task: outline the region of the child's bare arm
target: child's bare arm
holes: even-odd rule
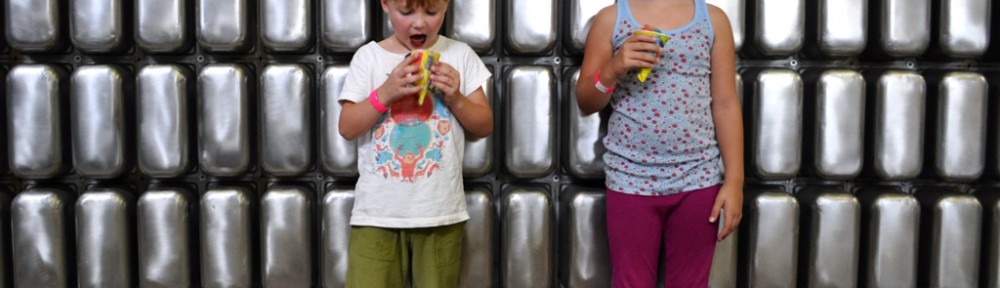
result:
[[[724,165],[724,184],[717,197],[710,220],[714,222],[718,216],[720,209],[725,209],[725,226],[719,236],[720,241],[730,234],[738,225],[742,216],[743,187],[744,175],[743,127],[740,103],[737,94],[735,79],[736,75],[736,56],[731,27],[725,14],[722,10],[714,6],[708,6],[715,33],[715,38],[711,54],[711,71],[712,112],[716,131],[716,135],[721,152]]]
[[[380,104],[385,107],[389,107],[393,101],[407,95],[411,95],[418,92],[421,88],[420,86],[410,85],[422,77],[418,73],[414,73],[419,69],[413,62],[416,56],[412,55],[403,60],[398,66],[394,68],[384,83],[376,89],[377,98]],[[369,131],[382,114],[375,109],[370,98],[356,103],[348,101],[341,101],[342,109],[339,121],[339,129],[341,136],[349,140],[353,140],[361,134]]]

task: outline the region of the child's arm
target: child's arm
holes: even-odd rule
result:
[[[736,57],[731,27],[727,17],[722,10],[714,6],[709,5],[710,16],[715,32],[715,38],[711,54],[711,74],[712,114],[715,125],[718,144],[720,148],[724,165],[724,183],[716,199],[709,221],[713,222],[718,218],[720,209],[725,209],[725,226],[719,236],[718,241],[722,240],[738,227],[742,214],[744,168],[743,133],[741,107],[736,91],[736,66],[735,61]]]
[[[459,89],[461,86],[461,74],[451,66],[446,63],[438,61],[431,68],[432,73],[431,80],[433,86],[442,91],[443,96],[443,100],[466,132],[474,138],[481,138],[487,136],[492,133],[493,125],[493,115],[483,90],[481,87],[476,90],[467,96],[463,96]]]
[[[613,87],[619,78],[625,77],[631,69],[644,68],[652,68],[660,59],[662,50],[654,37],[636,34],[627,39],[617,54],[613,54],[612,37],[616,19],[616,9],[614,5],[604,8],[596,15],[587,37],[584,53],[584,57],[576,89],[578,105],[583,114],[590,114],[602,110],[610,101],[611,93],[603,93],[595,88],[594,75],[600,71],[599,80],[605,87]]]
[[[393,101],[407,95],[411,95],[420,91],[421,87],[412,84],[420,78],[417,65],[413,63],[417,56],[411,55],[394,68],[384,83],[376,89],[377,93],[377,99],[383,107],[389,107]],[[382,114],[375,109],[371,102],[371,97],[356,103],[348,101],[341,101],[342,109],[339,121],[339,130],[341,135],[348,140],[352,140],[371,129]]]

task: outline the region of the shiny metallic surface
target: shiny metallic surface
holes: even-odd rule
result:
[[[943,0],[938,3],[941,7],[934,7],[940,15],[940,23],[938,39],[941,49],[947,54],[954,57],[971,58],[983,55],[990,45],[991,23],[991,0]],[[1000,15],[993,15],[992,17],[1000,17]]]
[[[70,5],[70,33],[72,42],[76,48],[86,52],[109,52],[120,46],[124,38],[123,27],[123,1],[129,0],[71,0]]]
[[[981,284],[987,287],[994,288],[1000,287],[1000,200],[984,203],[986,209],[990,209],[992,217],[989,219],[990,223],[985,223],[990,227],[982,226],[992,232],[983,239],[989,242],[982,243],[989,252],[987,255],[988,263],[980,263],[987,265],[985,270],[980,273],[986,275],[986,282]]]
[[[70,104],[72,156],[76,172],[85,177],[103,179],[116,177],[124,172],[126,160],[125,147],[126,136],[124,103],[128,87],[124,86],[126,81],[131,81],[131,77],[117,67],[104,65],[90,65],[77,68],[72,75]]]
[[[190,40],[188,18],[186,7],[194,0],[135,0],[135,40],[139,47],[149,52],[160,53],[176,52],[187,44]]]
[[[463,176],[466,178],[474,178],[484,176],[492,171],[494,162],[494,137],[497,133],[495,132],[490,135],[482,138],[476,139],[466,136],[466,140],[463,159]],[[496,108],[493,104],[494,94],[494,81],[491,77],[484,85],[483,89],[486,98],[492,109],[496,113]]]
[[[798,173],[801,163],[801,147],[803,82],[799,74],[792,70],[782,69],[771,69],[760,72],[755,80],[755,99],[753,108],[752,141],[751,159],[755,159],[752,167],[754,173],[764,179],[787,179],[793,177]]]
[[[615,0],[571,0],[568,4],[569,21],[568,25],[569,27],[570,39],[568,47],[574,53],[583,53],[585,43],[595,15],[603,8],[615,4]]]
[[[352,52],[372,39],[372,34],[371,19],[369,19],[371,6],[369,1],[341,0],[322,0],[320,4],[322,8],[321,15],[321,25],[322,41],[325,47],[334,52]]]
[[[311,197],[312,191],[299,187],[287,187],[279,186],[269,188],[261,200],[260,222],[261,256],[261,272],[263,287],[312,287],[312,264],[312,238],[312,202]]]
[[[260,127],[261,146],[260,153],[261,165],[265,172],[277,176],[294,176],[302,173],[312,166],[312,156],[310,142],[312,138],[312,128],[310,124],[311,114],[311,72],[299,65],[284,64],[266,66],[260,77]]]
[[[203,194],[200,203],[200,239],[202,287],[252,287],[252,268],[251,233],[251,197],[245,188],[213,188]]]
[[[926,92],[926,84],[924,78],[917,73],[904,71],[892,71],[882,74],[878,80],[875,103],[875,114],[874,149],[873,153],[875,171],[882,180],[908,180],[917,177],[921,171],[923,160],[923,151]]]
[[[861,272],[867,274],[867,283],[859,283],[860,286],[873,287],[916,287],[919,228],[920,208],[915,198],[911,195],[899,194],[887,194],[878,197],[870,207],[864,208],[871,211],[869,238],[861,241],[867,241],[868,255],[861,261],[867,261],[867,270]]]
[[[815,127],[807,128],[816,131],[813,150],[815,157],[813,165],[819,176],[826,179],[846,180],[855,178],[862,171],[864,149],[865,105],[865,81],[861,74],[852,70],[827,70],[820,75],[816,85]]]
[[[137,142],[138,166],[144,174],[159,178],[167,178],[179,176],[191,168],[191,133],[189,100],[192,83],[190,73],[177,65],[151,65],[142,68],[137,75]]]
[[[12,252],[8,249],[2,249],[0,252],[0,287],[6,288],[8,287],[12,287],[13,277],[11,270],[12,264],[10,260]],[[12,193],[7,187],[0,186],[0,220],[3,223],[11,223],[11,212],[10,214]],[[12,238],[10,230],[5,228],[4,230],[0,231],[0,247],[10,247],[11,239]]]
[[[540,177],[550,172],[554,164],[553,154],[555,142],[554,134],[555,130],[555,113],[553,103],[556,96],[553,91],[554,87],[554,76],[551,68],[542,66],[520,66],[509,71],[508,76],[505,82],[507,89],[504,99],[506,108],[504,118],[508,122],[504,123],[506,139],[504,144],[506,151],[505,165],[509,172],[517,177],[524,178]]]
[[[756,31],[755,43],[762,53],[768,56],[791,56],[802,48],[805,36],[805,0],[761,0],[756,2],[756,23],[754,23]]]
[[[713,257],[709,278],[709,287],[737,287],[738,273],[738,251],[739,227],[728,235],[724,240],[716,243],[715,250]],[[721,232],[726,222],[725,217],[719,217],[719,232]]]
[[[233,176],[241,174],[249,168],[250,158],[250,142],[249,135],[250,117],[249,106],[252,98],[249,90],[248,78],[252,77],[246,69],[241,66],[229,64],[214,64],[203,68],[198,77],[198,110],[197,115],[199,123],[198,133],[199,159],[200,169],[211,175],[220,176]]]
[[[788,271],[795,271],[798,263],[799,205],[797,201],[787,193],[777,192],[763,192],[751,200],[749,225],[748,268],[749,283],[751,287],[795,287],[796,279],[796,274]]]
[[[607,131],[607,117],[602,118],[600,112],[584,116],[578,107],[576,91],[576,87],[579,76],[579,71],[574,69],[568,87],[570,95],[567,102],[569,138],[569,152],[568,163],[564,166],[575,176],[586,179],[599,179],[604,177],[604,165],[603,156],[606,150],[602,141]]]
[[[504,2],[506,30],[506,43],[515,53],[528,54],[542,53],[552,48],[556,41],[556,0],[508,0]]]
[[[550,197],[544,189],[532,187],[528,188],[512,188],[501,200],[501,220],[502,226],[500,238],[501,248],[501,281],[505,287],[514,287],[535,288],[550,287],[554,278],[553,272],[555,256],[553,249],[553,231],[555,223],[555,211]]]
[[[930,42],[931,8],[931,0],[869,0],[880,2],[881,14],[876,16],[880,20],[879,27],[880,31],[879,46],[885,54],[895,57],[908,57],[917,56],[925,52]]]
[[[934,206],[933,217],[933,235],[930,262],[930,287],[978,287],[982,221],[982,207],[980,203],[975,197],[968,195],[943,196]]]
[[[980,74],[972,72],[953,72],[944,76],[938,87],[937,115],[936,132],[934,167],[936,174],[946,181],[959,182],[967,182],[977,180],[982,174],[985,166],[986,148],[988,85],[986,79]]]
[[[495,0],[465,0],[463,1],[450,1],[452,5],[448,13],[451,20],[446,27],[448,37],[465,43],[479,53],[484,53],[494,46],[496,21]]]
[[[197,38],[200,45],[209,51],[218,52],[231,52],[244,49],[250,42],[248,23],[248,5],[247,0],[196,0],[197,6],[195,10],[197,14],[196,27]]]
[[[196,226],[192,225],[192,218],[191,211],[193,199],[188,192],[177,188],[153,188],[143,193],[138,200],[137,209],[137,219],[139,262],[138,269],[140,286],[154,288],[185,287],[193,287],[192,270],[197,259],[193,253],[197,243],[193,243],[192,235]]]
[[[339,128],[339,121],[342,109],[338,100],[342,89],[344,80],[348,71],[348,66],[344,65],[330,66],[324,71],[320,85],[321,100],[320,125],[321,136],[320,153],[324,172],[336,177],[353,177],[358,175],[357,164],[358,154],[357,142],[353,140],[347,140],[340,135]]]
[[[5,17],[6,38],[7,42],[12,48],[25,52],[47,52],[58,48],[63,33],[59,10],[64,9],[65,1],[55,0],[4,0],[5,6],[3,10]]]
[[[312,5],[310,0],[260,0],[260,12],[260,31],[261,41],[268,50],[275,52],[291,52],[302,51],[306,49],[313,37],[312,30]]]
[[[809,263],[802,263],[809,266],[809,287],[857,287],[859,264],[861,207],[858,200],[853,196],[847,193],[827,192],[820,195],[811,202],[802,204],[811,206],[811,230],[808,235],[810,243],[808,259]]]
[[[63,117],[67,117],[63,109],[65,92],[64,74],[53,66],[43,65],[19,65],[10,70],[7,80],[7,135],[10,169],[16,177],[30,179],[41,179],[55,177],[65,169],[64,156],[63,129]]]
[[[466,191],[465,197],[470,218],[465,224],[465,229],[463,238],[462,267],[459,276],[459,287],[467,288],[478,287],[486,288],[493,287],[498,279],[496,274],[495,255],[495,239],[498,234],[495,230],[496,216],[495,204],[489,190],[485,188],[478,187]]]
[[[89,190],[81,195],[77,200],[75,209],[76,221],[77,268],[79,287],[133,287],[132,277],[134,253],[132,239],[132,210],[135,204],[128,192],[118,189],[98,189]]]
[[[560,259],[558,268],[560,277],[560,283],[565,287],[609,287],[611,283],[611,263],[608,248],[605,209],[605,191],[598,189],[583,189],[572,187],[560,194],[560,210],[563,216],[559,220]]]
[[[321,283],[324,287],[345,287],[348,259],[348,249],[350,225],[349,221],[354,202],[354,190],[333,189],[328,191],[323,198],[321,217],[321,243],[319,248],[322,259],[320,272],[322,276]]]
[[[823,53],[830,56],[853,56],[862,52],[867,44],[868,16],[868,1],[879,1],[877,0],[819,0],[818,19],[818,46]]]
[[[745,5],[745,0],[706,0],[706,2],[719,8],[726,14],[731,26],[734,40],[734,45],[737,51],[739,51],[744,43],[745,33],[746,12]]]
[[[66,287],[73,282],[71,268],[75,264],[71,262],[73,248],[71,243],[73,219],[71,219],[74,200],[64,191],[53,189],[40,188],[26,190],[15,197],[11,205],[11,222],[14,287]]]

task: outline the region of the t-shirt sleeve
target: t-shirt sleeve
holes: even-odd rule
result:
[[[368,95],[373,88],[370,72],[375,64],[372,59],[370,50],[366,45],[357,51],[351,60],[348,71],[346,75],[338,101],[349,101],[355,103],[365,100]]]
[[[465,95],[468,96],[478,89],[484,86],[486,82],[492,75],[480,58],[470,47],[465,46],[464,60],[466,63],[465,70],[461,76],[464,83],[464,91],[460,91]]]

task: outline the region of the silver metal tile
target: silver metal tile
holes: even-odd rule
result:
[[[192,226],[191,206],[193,200],[188,192],[178,188],[153,188],[143,193],[138,200],[137,217],[139,264],[138,268],[140,286],[153,288],[192,287],[192,270],[197,259],[191,254],[198,243],[192,243],[193,230],[197,228]]]
[[[502,217],[501,242],[501,264],[502,282],[508,287],[540,288],[550,287],[554,276],[552,270],[554,264],[553,233],[555,222],[553,205],[546,191],[535,187],[512,189],[501,201]]]
[[[935,146],[935,171],[943,180],[955,182],[966,182],[976,180],[982,175],[985,165],[985,148],[987,124],[987,95],[988,85],[986,79],[980,74],[972,72],[953,72],[944,76],[938,87],[937,120]]]
[[[559,220],[560,238],[560,250],[559,272],[561,284],[565,287],[609,287],[611,283],[611,269],[607,235],[605,209],[605,192],[600,189],[581,189],[573,187],[560,194],[560,210],[563,215]]]
[[[132,226],[132,216],[131,212],[135,204],[128,192],[118,189],[91,189],[84,193],[77,199],[75,211],[76,217],[77,270],[79,287],[133,287],[132,278],[133,259]]]
[[[497,133],[493,133],[488,136],[477,139],[473,139],[466,137],[463,160],[463,176],[466,178],[476,178],[486,175],[492,171],[494,160],[493,154],[494,148],[494,135]],[[492,77],[484,84],[483,90],[487,100],[490,105],[492,110],[496,113],[496,107],[493,107],[494,89],[494,81]]]
[[[216,176],[233,176],[241,174],[249,168],[250,156],[249,128],[250,122],[249,105],[252,98],[249,89],[248,78],[252,77],[242,66],[227,64],[214,64],[203,68],[198,77],[198,117],[199,165],[204,172]]]
[[[201,222],[200,226],[201,276],[202,287],[239,287],[248,288],[252,286],[251,247],[251,199],[248,191],[243,188],[213,188],[203,194],[200,203],[200,214]]]
[[[980,203],[975,197],[968,195],[944,196],[935,203],[933,214],[933,238],[928,240],[932,241],[930,265],[930,287],[978,287],[982,220],[982,207]]]
[[[923,152],[926,85],[924,78],[915,72],[903,71],[890,71],[881,75],[878,81],[876,97],[874,142],[874,167],[877,175],[884,180],[908,180],[917,177],[921,171],[923,160]]]
[[[470,218],[465,224],[462,257],[462,269],[459,276],[459,287],[465,288],[480,287],[484,288],[493,287],[497,279],[495,266],[494,245],[497,233],[495,231],[496,212],[493,199],[489,190],[485,188],[478,187],[466,191],[467,208]]]
[[[7,249],[0,250],[0,287],[8,288],[12,282],[13,274],[7,271],[12,271],[11,255],[11,251]],[[10,218],[11,200],[13,194],[7,187],[0,187],[0,220],[4,223],[12,223]],[[10,247],[10,239],[12,239],[11,231],[9,229],[0,230],[0,247]]]
[[[749,229],[748,264],[748,275],[751,287],[795,287],[796,281],[796,274],[788,271],[796,271],[798,259],[799,205],[797,201],[787,193],[779,192],[764,192],[753,199],[751,205]]]
[[[737,287],[738,261],[737,257],[738,249],[739,227],[731,232],[727,238],[720,242],[716,243],[715,251],[713,257],[711,269],[709,277],[709,287]],[[720,217],[719,228],[720,234],[725,225],[725,217]],[[724,213],[723,209],[720,213]]]
[[[5,0],[5,16],[6,40],[12,48],[26,52],[47,52],[59,47],[62,32],[60,26],[60,5],[64,5],[65,1],[55,0]]]
[[[532,54],[545,52],[555,44],[556,36],[556,28],[555,17],[556,1],[552,0],[509,0],[504,2],[506,21],[506,45],[516,53]]]
[[[985,263],[987,268],[982,273],[987,275],[987,283],[981,283],[990,288],[996,288],[1000,287],[1000,200],[995,200],[990,203],[983,203],[988,207],[984,207],[991,210],[992,219],[989,219],[990,223],[989,222],[991,232],[986,239],[990,239],[985,244],[989,252],[987,255],[988,263]]]
[[[811,230],[808,236],[810,243],[808,263],[801,263],[809,266],[809,287],[857,287],[858,272],[859,268],[860,230],[861,208],[858,200],[852,194],[833,192],[824,192],[809,203],[802,203],[811,206]]]
[[[451,1],[452,6],[448,14],[450,21],[446,28],[448,37],[463,42],[467,44],[477,52],[482,53],[488,52],[494,44],[495,35],[496,15],[494,0],[467,0],[463,1]]]
[[[754,159],[753,168],[754,172],[763,179],[787,179],[793,177],[798,173],[801,162],[801,147],[803,83],[799,74],[792,70],[784,69],[769,69],[761,72],[755,79],[755,94],[756,98],[753,109],[752,140]]]
[[[919,220],[920,208],[915,198],[911,195],[899,194],[886,194],[878,197],[869,209],[871,213],[869,238],[861,241],[868,241],[868,254],[863,261],[867,261],[867,271],[861,271],[867,275],[867,283],[858,283],[862,286],[871,287],[916,287],[917,255],[917,242],[919,238]]]
[[[602,140],[607,131],[607,116],[603,120],[600,113],[595,113],[585,116],[581,115],[577,102],[576,87],[579,76],[579,70],[574,70],[568,87],[570,95],[567,104],[569,131],[569,155],[566,169],[575,176],[586,179],[599,179],[604,177],[604,165],[603,156],[606,151]]]
[[[18,194],[11,205],[11,222],[14,287],[67,287],[74,280],[70,278],[73,263],[70,263],[72,247],[67,242],[72,236],[70,230],[74,220],[70,219],[74,200],[64,191],[44,188],[40,189],[30,189]]]
[[[248,17],[247,0],[198,0],[196,9],[197,17],[196,33],[198,41],[205,50],[219,52],[229,52],[241,50],[249,44]]]
[[[347,140],[340,135],[339,128],[339,120],[342,108],[338,101],[348,69],[347,65],[330,66],[324,71],[321,87],[321,119],[320,123],[321,139],[320,150],[324,171],[335,177],[353,177],[358,175],[358,148],[356,140]]]
[[[176,52],[187,44],[189,40],[187,15],[186,10],[191,0],[135,0],[135,40],[139,47],[153,53]]]
[[[989,46],[990,42],[991,10],[991,0],[942,0],[938,8],[940,12],[939,44],[942,50],[947,54],[954,57],[973,58],[984,54]]]
[[[324,197],[322,205],[321,242],[321,268],[322,286],[327,287],[345,287],[346,278],[348,259],[348,249],[351,211],[354,203],[354,190],[344,190],[334,189],[328,191]]]
[[[189,89],[191,85],[190,74],[187,70],[175,65],[152,65],[141,68],[137,78],[137,98],[138,166],[143,173],[158,178],[167,178],[179,176],[191,168],[190,145],[191,134],[189,121]]]
[[[110,52],[121,45],[123,36],[122,1],[128,0],[71,0],[70,5],[70,20],[71,40],[75,47],[85,52]]]
[[[763,54],[770,56],[789,56],[794,54],[802,48],[805,34],[805,0],[761,0],[756,2],[756,37],[755,41],[757,46]]]
[[[879,1],[881,15],[875,15],[875,19],[880,19],[880,34],[879,45],[883,52],[893,57],[911,57],[923,54],[930,43],[931,7],[931,0],[869,0],[873,1]]]
[[[813,165],[819,176],[827,179],[842,180],[852,179],[860,173],[863,166],[865,114],[865,80],[861,74],[852,70],[828,70],[821,74],[816,84],[816,104],[815,127],[809,128],[816,131],[813,150],[815,157]]]
[[[823,53],[829,56],[854,56],[862,52],[866,46],[868,19],[868,1],[879,1],[877,0],[820,0],[818,7],[818,46]]]
[[[506,104],[505,116],[506,154],[505,164],[509,172],[517,177],[526,178],[545,176],[553,167],[553,154],[555,142],[555,136],[553,100],[555,96],[553,92],[554,78],[551,68],[542,66],[521,66],[511,69],[507,75],[505,100]]]
[[[307,189],[299,187],[271,187],[263,196],[261,202],[260,222],[261,248],[261,274],[263,287],[312,287],[312,257],[313,253],[312,244],[312,201],[309,196],[313,193]]]
[[[321,25],[322,40],[325,47],[334,52],[352,52],[366,43],[371,40],[372,32],[370,14],[370,1],[340,0],[322,0]]]
[[[745,0],[706,0],[707,3],[716,6],[726,13],[726,14],[731,26],[736,50],[739,51],[743,44],[745,36],[745,5]]]
[[[9,137],[8,132],[7,122],[11,121],[12,118],[7,118],[7,97],[0,97],[0,175],[5,175],[9,172],[10,166],[10,162],[8,156]],[[6,89],[7,83],[7,73],[6,69],[0,68],[0,79],[4,79],[0,83],[0,92],[9,93]],[[0,283],[4,279],[0,276]],[[2,188],[0,188],[0,192],[2,192]],[[0,243],[1,246],[4,243]]]
[[[569,44],[567,48],[574,53],[583,53],[587,36],[591,27],[595,15],[603,8],[615,4],[615,0],[572,0],[568,2],[569,24]]]
[[[118,67],[103,65],[89,65],[78,67],[72,75],[70,104],[72,156],[76,172],[85,177],[102,179],[118,177],[125,170],[125,124],[123,103],[126,91],[124,85],[126,81],[130,81],[131,76],[125,75]]]
[[[310,124],[311,116],[311,73],[301,65],[286,64],[266,66],[260,77],[260,115],[261,147],[260,152],[261,166],[267,173],[277,176],[292,176],[301,174],[312,166],[312,155],[310,145],[312,128]]]
[[[8,151],[11,170],[16,177],[28,179],[41,179],[55,177],[65,169],[63,138],[63,122],[61,118],[65,116],[62,110],[64,90],[64,74],[51,65],[22,65],[13,67],[7,78],[7,126],[9,146]]]
[[[313,36],[312,31],[312,8],[311,0],[260,0],[260,21],[261,41],[266,48],[274,52],[295,52],[307,49]],[[351,12],[357,13],[357,9]]]

